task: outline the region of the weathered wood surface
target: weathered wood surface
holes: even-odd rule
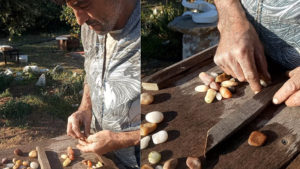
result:
[[[287,168],[288,169],[299,169],[300,167],[300,155],[298,155],[289,165]]]
[[[202,53],[202,57],[198,57],[198,55],[195,55],[188,58],[182,61],[168,67],[155,73],[154,74],[142,79],[142,87],[147,90],[159,90],[174,85],[173,83],[176,79],[180,78],[183,72],[193,72],[195,68],[198,69],[198,67],[204,66],[208,63],[210,63],[212,58],[213,58],[217,45],[216,45],[212,47],[211,47],[206,50],[205,49]]]
[[[1,160],[4,156],[10,159],[15,158],[13,157],[23,160],[27,160],[34,161],[38,162],[38,159],[29,159],[28,157],[28,153],[32,150],[36,149],[37,145],[38,146],[45,150],[45,153],[49,161],[50,165],[52,169],[63,169],[62,163],[63,161],[64,160],[60,159],[61,154],[67,154],[67,147],[70,146],[74,149],[75,155],[75,160],[67,167],[64,168],[67,169],[86,169],[87,167],[83,164],[80,162],[84,159],[90,160],[94,163],[98,162],[99,161],[103,162],[104,166],[103,169],[117,169],[116,165],[115,164],[112,160],[114,157],[110,154],[104,155],[106,156],[101,156],[100,159],[95,154],[91,153],[82,153],[77,149],[76,148],[77,140],[71,138],[71,137],[65,135],[63,136],[62,136],[51,139],[46,140],[42,142],[28,144],[18,147],[26,154],[22,157],[14,156],[13,152],[15,148],[0,150],[0,158]],[[41,157],[44,158],[46,157]]]
[[[246,83],[241,84],[232,98],[221,101],[215,101],[210,104],[205,104],[204,99],[205,93],[198,93],[194,91],[194,88],[201,83],[198,74],[203,71],[208,72],[220,72],[220,69],[216,67],[212,62],[189,72],[182,72],[180,76],[176,80],[172,80],[173,86],[157,91],[146,91],[153,94],[155,98],[154,104],[148,105],[142,105],[142,123],[146,123],[144,117],[146,113],[153,111],[162,111],[165,117],[164,121],[158,125],[158,127],[154,133],[163,129],[167,131],[169,135],[168,141],[162,144],[154,145],[151,141],[148,147],[142,151],[142,156],[141,158],[142,164],[149,163],[147,159],[148,154],[152,151],[159,151],[162,155],[161,166],[167,160],[171,158],[179,158],[178,168],[183,169],[187,168],[185,163],[186,157],[191,156],[200,157],[204,163],[204,168],[231,169],[275,169],[285,167],[295,155],[299,154],[300,146],[300,108],[288,108],[284,105],[276,106],[272,104],[264,109],[262,113],[253,121],[248,125],[232,136],[228,140],[217,147],[215,151],[208,155],[207,159],[203,161],[203,155],[207,131],[221,119],[229,115],[242,105],[253,98],[254,94]],[[250,147],[247,142],[248,136],[254,130],[259,130],[265,132],[268,137],[267,143],[263,146],[258,148]]]
[[[51,168],[48,158],[44,149],[44,148],[38,146],[37,145],[36,150],[38,153],[38,161],[40,165],[40,168],[43,169],[51,169]]]

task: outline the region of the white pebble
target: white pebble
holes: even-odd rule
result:
[[[7,165],[6,163],[6,167],[11,168],[13,168],[14,164],[12,163],[8,163]]]
[[[69,157],[65,154],[63,154],[62,153],[61,158],[65,160],[65,159]]]
[[[147,147],[149,143],[151,138],[149,137],[151,136],[146,136],[142,138],[140,142],[140,148],[143,149],[147,148]]]
[[[210,75],[215,78],[219,75],[215,72],[211,72]]]
[[[158,111],[155,111],[151,112],[147,114],[146,115],[145,117],[146,121],[147,121],[151,123],[161,123],[159,122],[163,121],[164,117],[162,113]]]
[[[266,87],[269,85],[262,79],[260,79],[260,82],[261,86]]]
[[[220,101],[222,100],[222,96],[221,93],[218,92],[216,95],[216,99]]]
[[[157,164],[161,159],[161,154],[159,152],[153,151],[149,153],[148,157],[148,161],[152,164]]]
[[[236,81],[235,78],[231,78],[230,81],[235,82]]]
[[[154,168],[157,169],[162,169],[164,168],[160,165],[158,165]]]
[[[36,162],[32,162],[31,161],[30,166],[32,169],[37,169],[39,166],[40,165]]]
[[[154,144],[158,144],[166,142],[168,138],[168,133],[164,130],[162,130],[152,135],[152,139]]]
[[[205,92],[210,88],[208,86],[204,85],[198,85],[200,86],[196,86],[195,89],[196,92]]]

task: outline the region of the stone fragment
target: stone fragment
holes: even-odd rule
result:
[[[143,164],[145,165],[142,165],[141,169],[153,169],[153,167],[152,166],[148,164]]]
[[[154,98],[151,94],[147,93],[142,93],[141,96],[141,104],[143,105],[147,105],[151,104],[154,100]]]
[[[222,95],[218,92],[217,91],[216,98],[219,102],[220,101],[222,100]]]
[[[209,86],[210,88],[216,90],[217,92],[220,88],[220,85],[219,84],[215,82],[211,82]]]
[[[226,87],[230,87],[239,85],[238,84],[238,82],[234,82],[229,80],[225,81],[224,80],[221,84],[221,86]]]
[[[143,123],[145,124],[141,124],[140,130],[141,136],[145,136],[153,132],[157,128],[157,124],[155,123]]]
[[[201,169],[202,168],[201,161],[200,162],[199,158],[195,157],[188,157],[186,161],[186,165],[190,168],[188,169]]]
[[[216,96],[217,92],[215,90],[211,89],[209,89],[206,94],[205,98],[205,102],[208,103],[212,103]]]
[[[219,75],[215,78],[215,82],[221,83],[222,82],[230,79],[230,76],[224,73],[223,73]]]
[[[31,168],[34,169],[38,169],[39,168],[39,164],[36,162],[31,162],[30,165]]]
[[[164,163],[163,168],[164,169],[175,169],[176,168],[178,163],[178,159],[173,158],[168,160]]]
[[[32,158],[36,158],[37,156],[37,151],[35,150],[33,150],[29,152],[29,157]]]
[[[23,152],[19,149],[15,149],[14,152],[15,155],[22,156],[23,154]]]
[[[232,97],[232,93],[225,87],[221,87],[220,90],[220,94],[221,94],[223,98],[231,98]]]
[[[149,136],[145,136],[147,137],[143,137],[140,142],[140,148],[141,150],[147,148],[151,139],[151,137]]]
[[[161,159],[161,154],[160,153],[156,151],[153,151],[149,153],[148,157],[148,161],[152,164],[157,164]]]
[[[195,87],[195,91],[198,92],[208,92],[206,91],[210,88],[206,85],[199,85]]]
[[[261,132],[259,131],[253,131],[250,135],[248,139],[248,143],[250,146],[254,146],[257,147],[261,146],[266,142],[267,136]]]
[[[168,138],[168,133],[164,130],[162,130],[152,135],[152,140],[154,144],[158,144],[166,142]]]
[[[152,111],[154,112],[149,112],[148,115],[147,113],[145,117],[146,121],[147,121],[151,123],[161,123],[159,122],[163,121],[164,117],[162,112],[156,111]]]
[[[210,83],[214,81],[214,78],[208,74],[204,72],[201,72],[199,75],[199,77],[204,84],[208,86]]]

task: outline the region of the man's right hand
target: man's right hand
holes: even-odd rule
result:
[[[71,136],[78,139],[83,139],[88,137],[90,133],[90,128],[92,116],[92,112],[88,110],[79,110],[75,112],[68,118],[67,131],[67,135]],[[84,133],[81,133],[80,128],[82,126],[84,126]]]
[[[239,1],[237,0],[233,0],[231,1],[216,1],[216,5],[219,13],[219,18],[218,29],[219,29],[221,38],[214,59],[215,63],[226,73],[236,78],[240,81],[247,81],[250,85],[251,89],[256,93],[257,93],[261,90],[261,86],[259,82],[260,78],[259,75],[262,75],[265,79],[270,80],[270,76],[267,69],[267,63],[266,58],[264,54],[264,49],[254,28],[251,24],[247,19]]]

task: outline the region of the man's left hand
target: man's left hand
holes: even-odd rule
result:
[[[297,67],[297,68],[293,70],[288,74],[290,78],[276,93],[273,98],[273,103],[275,104],[279,104],[283,102],[285,102],[286,105],[290,107],[295,106],[300,106],[300,67]]]
[[[83,152],[93,152],[99,155],[105,154],[105,153],[113,151],[122,147],[120,140],[118,141],[119,136],[117,135],[120,133],[115,133],[108,130],[104,130],[102,131],[101,131],[89,136],[86,140],[86,141],[79,140],[79,145],[78,143],[77,148]]]

